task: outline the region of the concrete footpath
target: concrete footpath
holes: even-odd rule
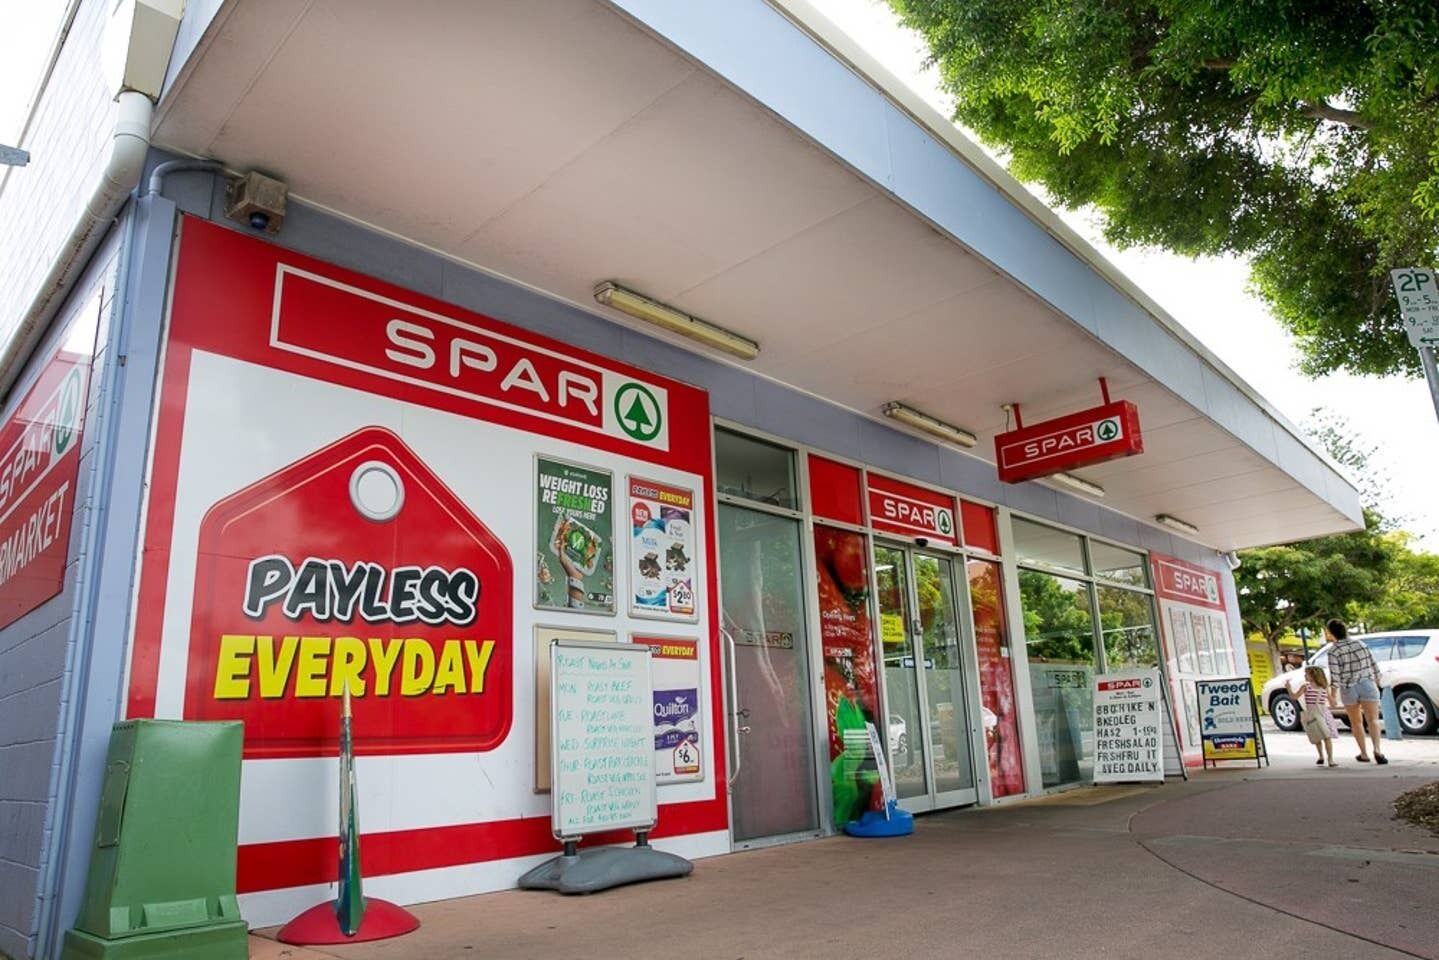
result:
[[[1296,953],[1356,960],[1412,956],[1439,959],[1439,838],[1391,818],[1395,795],[1439,777],[1439,740],[1393,743],[1387,768],[1355,763],[1352,741],[1340,742],[1340,769],[1317,768],[1302,736],[1271,732],[1272,768],[1235,767],[1160,786],[1091,788],[1021,803],[920,817],[914,837],[884,842],[836,838],[698,861],[693,877],[579,897],[512,891],[414,907],[424,926],[409,937],[380,943],[302,950],[253,936],[252,957],[273,960],[416,958],[769,958],[971,957],[990,958],[1244,958]]]

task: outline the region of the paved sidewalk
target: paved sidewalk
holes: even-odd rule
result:
[[[624,888],[588,897],[514,891],[418,906],[422,930],[394,941],[301,951],[255,937],[252,956],[269,960],[417,958],[769,958],[952,957],[1011,958],[1150,958],[1166,954],[1228,960],[1292,952],[1354,960],[1415,956],[1439,959],[1439,916],[1432,892],[1439,888],[1439,838],[1391,819],[1394,795],[1439,777],[1439,742],[1394,743],[1388,768],[1349,763],[1336,770],[1313,767],[1307,744],[1270,734],[1275,763],[1268,771],[1237,767],[1160,787],[1108,788],[993,808],[921,817],[914,837],[885,842],[836,838],[703,860],[689,879]]]

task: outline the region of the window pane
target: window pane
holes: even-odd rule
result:
[[[1145,558],[1142,554],[1115,546],[1091,540],[1091,558],[1094,575],[1115,582],[1137,586],[1148,586],[1147,568]]]
[[[736,840],[819,829],[819,805],[814,776],[811,693],[800,523],[796,520],[722,504],[718,513],[722,628],[733,641],[734,710],[743,710],[750,733],[732,737],[731,748],[740,752],[739,774],[731,791],[734,834]]]
[[[1089,779],[1093,768],[1092,685],[1094,670],[1094,638],[1088,587],[1084,582],[1021,569],[1019,579],[1043,784],[1047,787]]]
[[[1106,586],[1099,586],[1097,590],[1107,670],[1158,666],[1159,659],[1153,622],[1151,598],[1147,594]]]
[[[1366,639],[1362,642],[1369,648],[1376,662],[1384,662],[1393,658],[1394,652],[1394,637],[1375,637]]]
[[[1085,574],[1081,539],[1076,535],[1021,519],[1015,517],[1013,524],[1016,552],[1020,563],[1034,563],[1080,574]]]
[[[1428,638],[1424,636],[1403,636],[1398,639],[1398,647],[1396,651],[1396,659],[1406,659],[1422,655],[1428,643]]]
[[[717,429],[715,437],[717,488],[718,492],[790,509],[797,508],[795,472],[795,457],[793,451],[762,441]]]

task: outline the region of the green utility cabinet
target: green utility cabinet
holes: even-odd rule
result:
[[[239,796],[243,727],[239,722],[209,723],[133,719],[113,726],[84,902],[74,928],[66,934],[61,960],[138,960],[196,958],[211,960],[245,960],[248,952],[247,926],[240,917],[235,891]]]

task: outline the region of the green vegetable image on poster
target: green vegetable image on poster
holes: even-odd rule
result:
[[[561,609],[608,614],[614,613],[613,480],[609,472],[541,457],[537,459],[535,607],[543,609]]]

